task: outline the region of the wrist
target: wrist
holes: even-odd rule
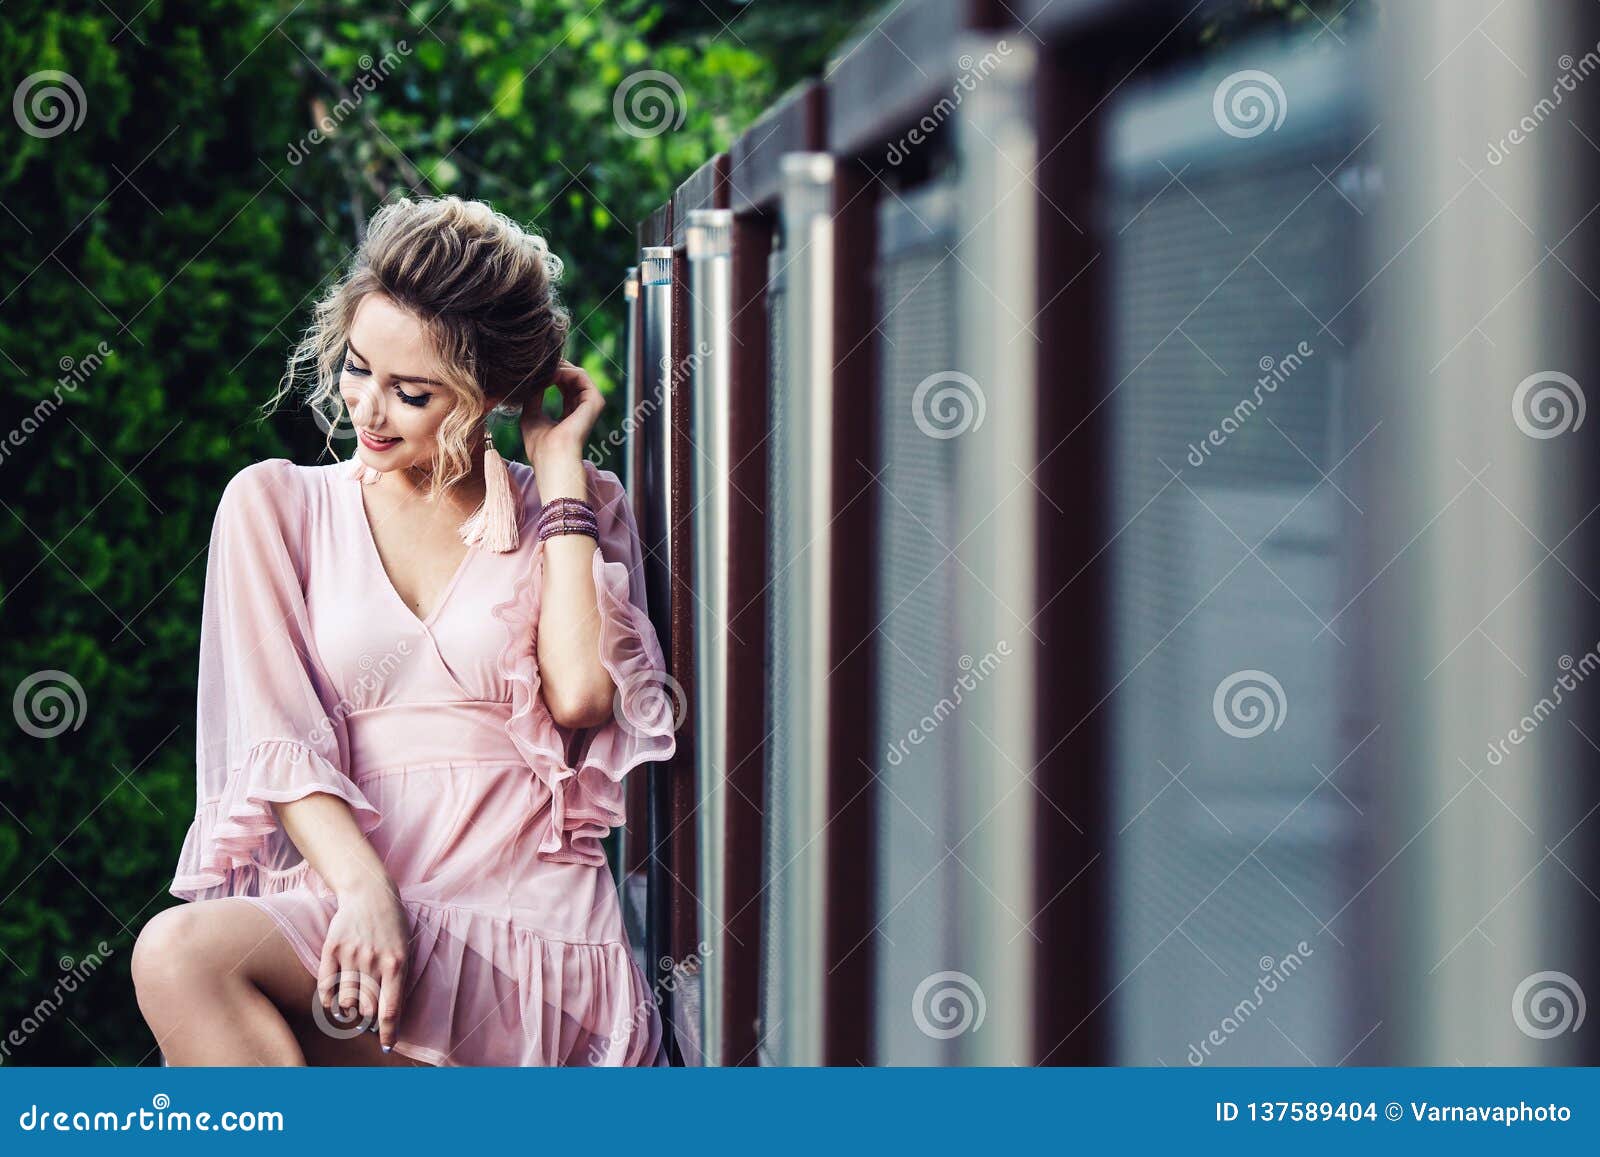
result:
[[[559,498],[572,498],[586,502],[590,501],[587,476],[581,457],[575,455],[561,455],[547,454],[536,460],[529,460],[534,472],[535,482],[540,500],[546,503]]]
[[[397,888],[379,863],[371,864],[358,860],[351,863],[345,871],[333,878],[324,878],[327,884],[341,902],[366,897],[378,897],[397,894]]]

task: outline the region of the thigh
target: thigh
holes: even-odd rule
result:
[[[245,899],[232,897],[189,904],[185,931],[193,934],[193,947],[207,965],[218,972],[236,974],[268,997],[292,1030],[309,1065],[377,1066],[410,1066],[417,1063],[396,1053],[383,1054],[375,1033],[362,1031],[351,1034],[320,1009],[315,980],[272,917]]]
[[[170,978],[176,983],[198,989],[247,983],[253,985],[282,1010],[310,1002],[315,984],[270,915],[239,897],[181,903],[158,914],[143,931],[135,953],[150,964],[148,970]]]

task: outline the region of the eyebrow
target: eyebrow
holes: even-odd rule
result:
[[[428,385],[443,389],[443,384],[433,379],[419,376],[398,374],[389,376],[391,381]],[[347,337],[347,344],[352,354],[364,361],[369,361],[354,345]]]

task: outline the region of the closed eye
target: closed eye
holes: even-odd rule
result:
[[[420,408],[426,405],[432,394],[427,393],[417,394],[408,394],[397,384],[392,387],[398,399],[405,404]],[[353,361],[347,357],[343,365],[344,372],[360,377],[370,377],[372,372],[369,368],[365,368],[355,365]]]

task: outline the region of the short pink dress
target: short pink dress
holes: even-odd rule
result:
[[[600,532],[592,570],[601,622],[601,660],[619,689],[611,721],[579,732],[557,726],[542,701],[535,646],[544,551],[534,532],[540,505],[529,466],[507,463],[521,500],[520,547],[506,554],[471,548],[429,618],[420,619],[395,591],[380,562],[358,481],[341,461],[311,468],[274,458],[243,468],[224,489],[211,536],[199,659],[198,804],[170,891],[184,900],[238,897],[268,913],[313,975],[337,901],[279,826],[271,805],[323,791],[345,800],[393,879],[412,924],[411,958],[396,1050],[434,1065],[648,1065],[665,1063],[657,1004],[627,940],[601,839],[624,821],[622,777],[641,764],[673,756],[678,709],[645,601],[640,544],[628,500],[615,474],[584,462]]]

